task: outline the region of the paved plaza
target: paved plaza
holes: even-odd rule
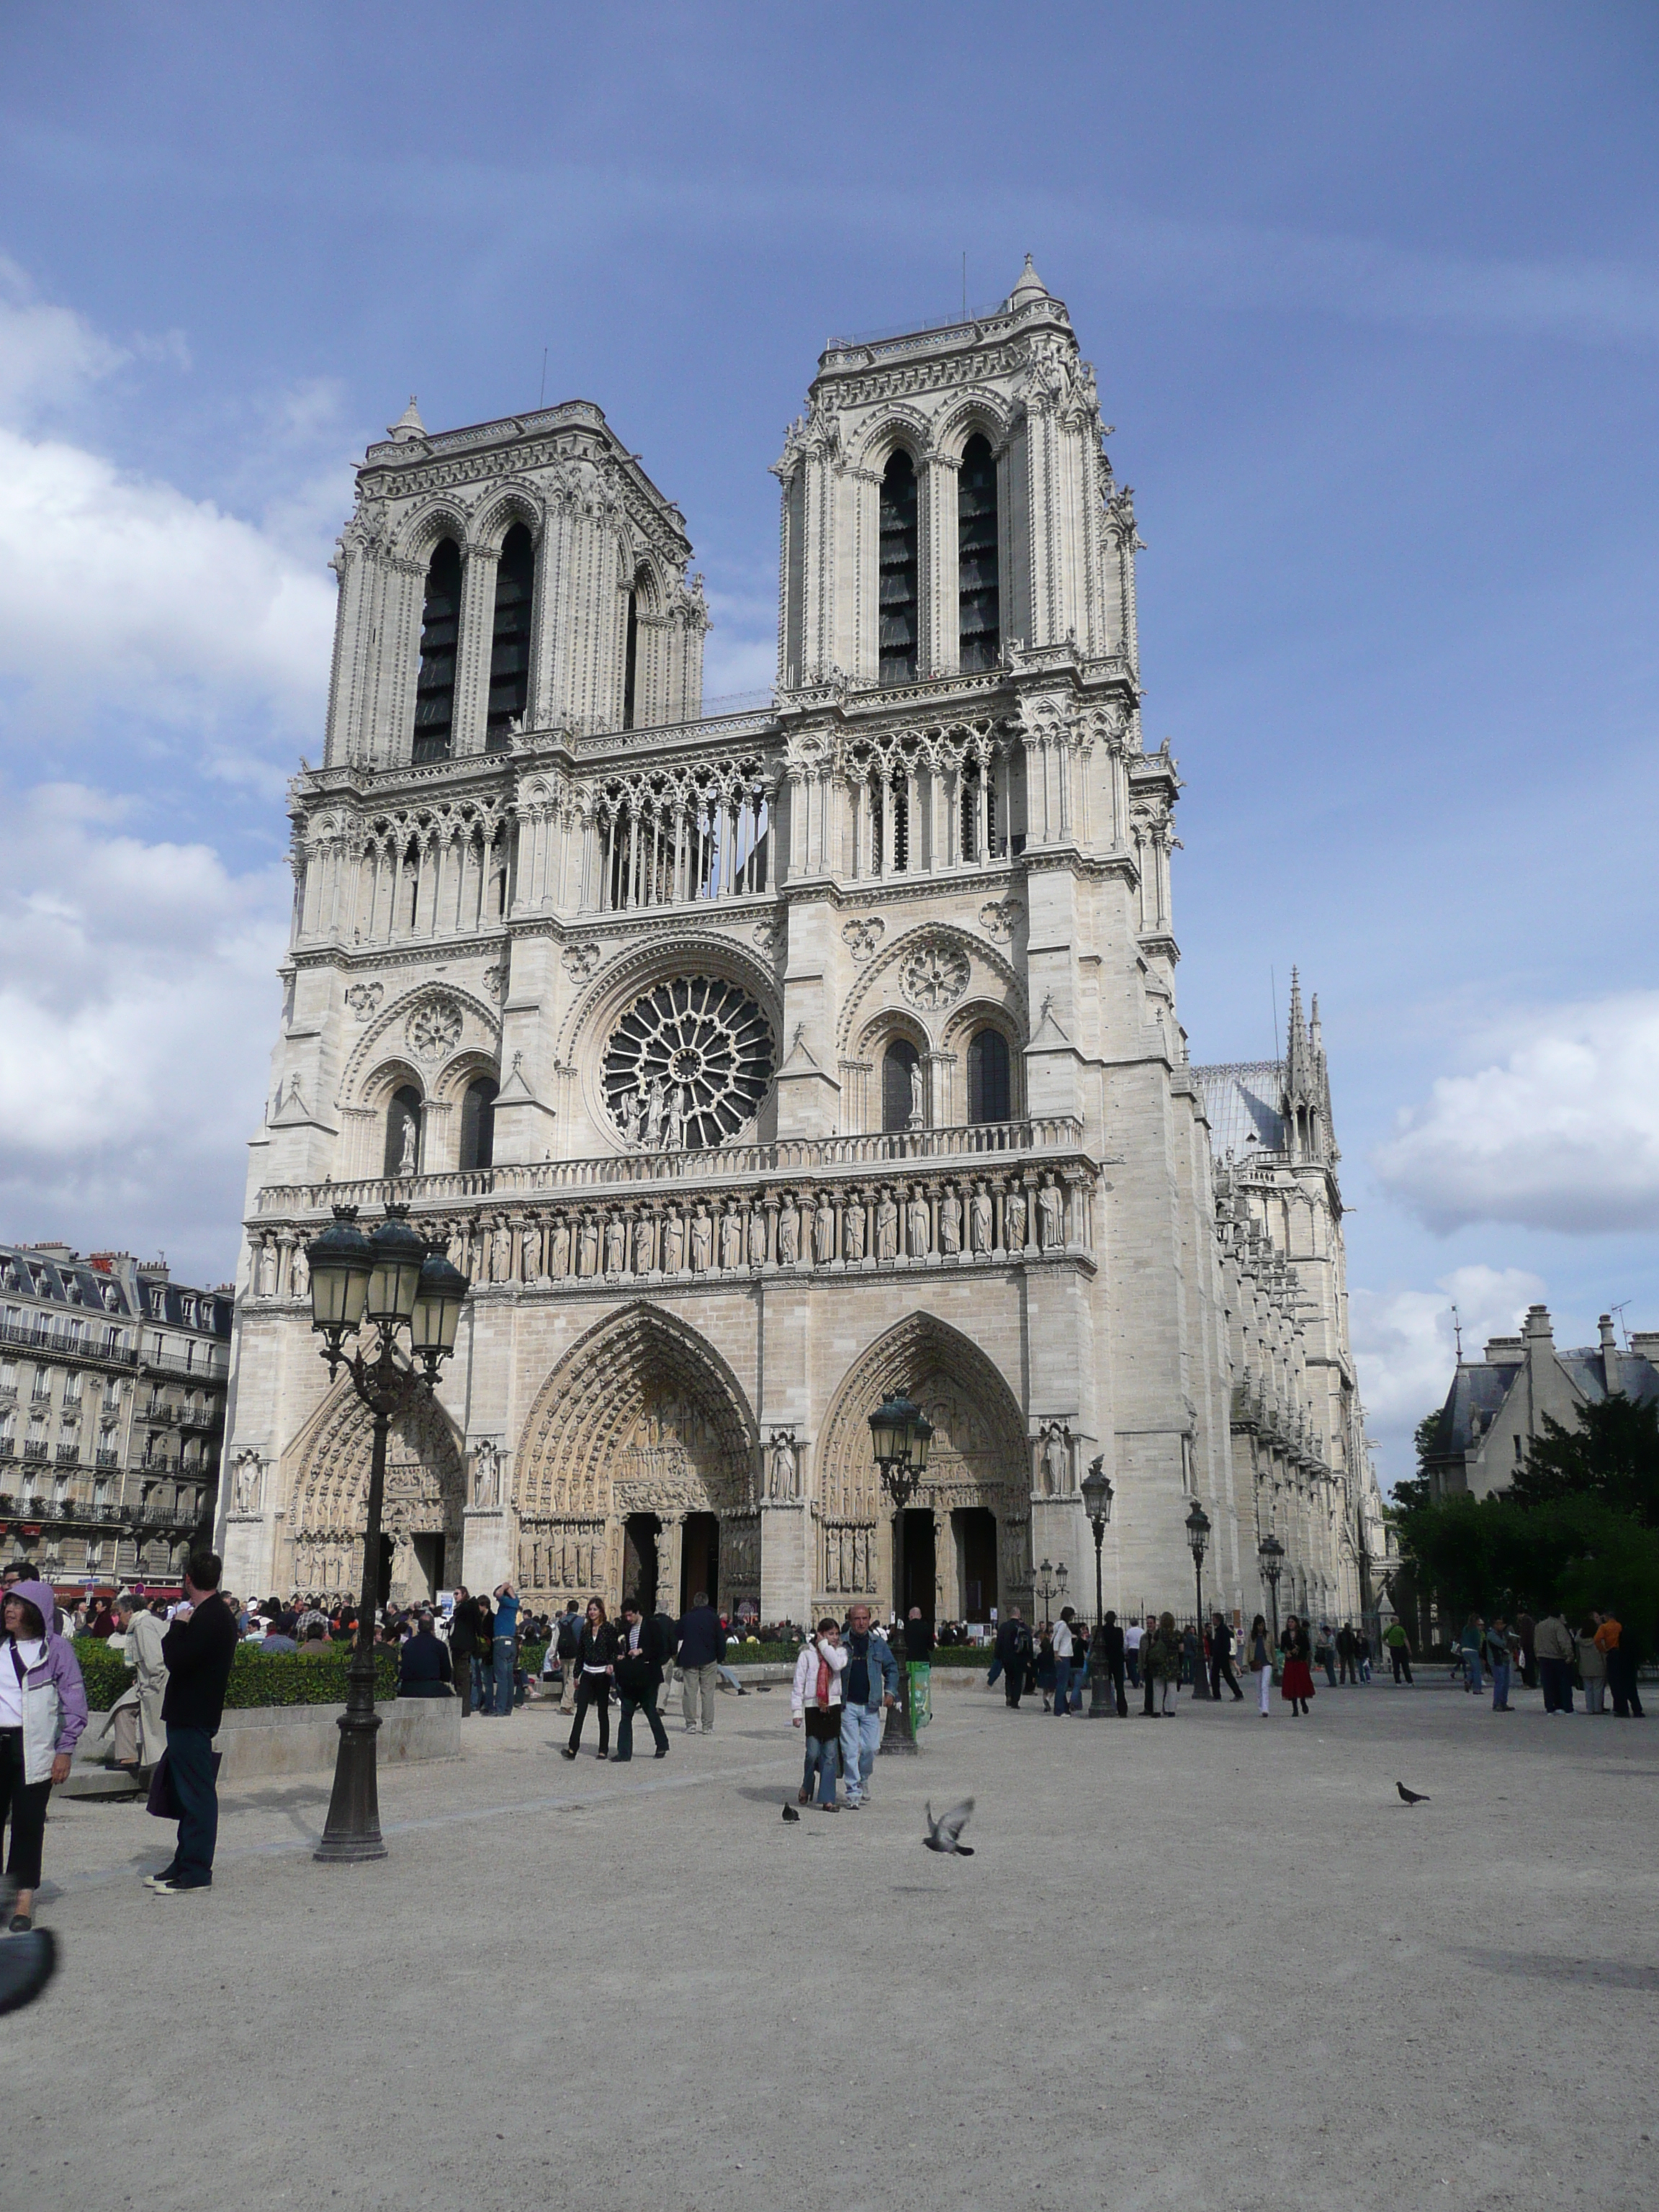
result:
[[[942,1691],[922,1759],[881,1762],[872,1808],[781,1822],[800,1769],[784,1691],[721,1700],[712,1739],[672,1733],[671,1758],[619,1768],[554,1757],[562,1724],[548,1708],[465,1724],[461,1759],[382,1777],[389,1860],[355,1869],[313,1863],[327,1778],[254,1788],[228,1797],[212,1895],[164,1900],[140,1890],[172,1834],[135,1806],[61,1805],[47,1831],[45,1918],[62,1936],[65,1970],[44,2007],[2,2026],[11,2121],[5,2162],[14,2199],[207,2207],[600,2204],[622,2208],[1083,2206],[1488,2208],[1659,2202],[1654,2107],[1659,1722],[1547,1718],[1527,1692],[1509,1719],[1451,1687],[1378,1685],[1319,1694],[1310,1720],[1185,1703],[1174,1722],[1058,1723],[981,1690]],[[975,1796],[972,1860],[939,1859],[920,1849],[923,1805]],[[1397,1778],[1433,1800],[1407,1809]]]

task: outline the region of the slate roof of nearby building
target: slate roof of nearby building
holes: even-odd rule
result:
[[[1474,1359],[1459,1364],[1441,1413],[1436,1454],[1453,1455],[1466,1452],[1474,1440],[1472,1421],[1478,1413],[1484,1431],[1504,1402],[1517,1378],[1526,1373],[1524,1360],[1505,1364]],[[1586,1401],[1599,1403],[1607,1396],[1603,1354],[1599,1346],[1557,1351],[1554,1356]],[[1659,1370],[1644,1356],[1628,1351],[1619,1352],[1618,1388],[1638,1403],[1659,1399]]]
[[[1284,1064],[1278,1060],[1194,1067],[1191,1072],[1198,1083],[1211,1133],[1212,1152],[1217,1159],[1240,1158],[1257,1151],[1280,1152],[1286,1148],[1285,1124],[1279,1105],[1284,1093]]]
[[[9,1292],[72,1308],[130,1316],[133,1312],[125,1289],[117,1278],[97,1270],[76,1255],[66,1261],[28,1248],[0,1246],[0,1293]]]

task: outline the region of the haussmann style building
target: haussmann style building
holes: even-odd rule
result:
[[[868,1414],[896,1385],[919,1399],[936,1428],[927,1483],[899,1532],[905,1602],[976,1620],[1032,1598],[1045,1559],[1091,1607],[1094,1554],[1079,1484],[1098,1455],[1116,1490],[1103,1557],[1107,1604],[1192,1607],[1186,1516],[1198,1499],[1212,1522],[1206,1590],[1246,1616],[1264,1602],[1256,1550],[1271,1530],[1287,1553],[1280,1607],[1355,1616],[1382,1537],[1348,1344],[1340,1193],[1323,1051],[1297,999],[1282,1063],[1195,1068],[1176,1012],[1170,877],[1176,764],[1141,741],[1132,499],[1109,465],[1094,379],[1066,314],[1029,264],[997,311],[960,325],[830,346],[782,451],[777,687],[757,711],[701,716],[705,607],[683,517],[587,401],[434,435],[413,406],[366,458],[337,562],[340,606],[324,763],[293,785],[294,926],[267,1108],[252,1146],[222,1536],[234,1589],[356,1586],[370,1431],[346,1384],[331,1388],[309,1325],[303,1249],[339,1205],[403,1204],[475,1285],[440,1401],[392,1437],[385,1563],[398,1595],[512,1576],[537,1601],[655,1589],[672,1608],[699,1587],[770,1620],[894,1599],[895,1529],[872,1460]]]

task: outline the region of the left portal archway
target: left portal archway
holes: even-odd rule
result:
[[[290,1498],[290,1584],[303,1592],[355,1594],[361,1587],[363,1530],[373,1438],[372,1418],[346,1384],[339,1385],[289,1454],[291,1474],[283,1492]],[[417,1601],[456,1581],[461,1568],[465,1478],[459,1440],[442,1408],[422,1394],[390,1431],[382,1527],[389,1547],[390,1587],[380,1594],[400,1604]]]
[[[538,1605],[601,1595],[612,1611],[624,1595],[624,1574],[654,1580],[657,1601],[673,1613],[694,1593],[682,1588],[686,1525],[701,1515],[715,1516],[719,1538],[697,1555],[719,1559],[714,1601],[727,1611],[760,1593],[759,1516],[754,1481],[756,1431],[748,1403],[729,1366],[695,1330],[659,1309],[638,1304],[599,1324],[567,1354],[544,1382],[526,1424],[515,1463],[519,1585]]]

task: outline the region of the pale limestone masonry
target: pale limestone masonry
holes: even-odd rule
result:
[[[1029,266],[1000,310],[963,325],[830,347],[783,451],[778,687],[766,708],[699,720],[703,610],[680,519],[585,402],[436,437],[410,411],[367,458],[342,552],[339,627],[325,763],[294,783],[295,925],[267,1112],[253,1143],[238,1316],[227,1551],[236,1588],[355,1586],[368,1438],[354,1402],[328,1382],[307,1321],[301,1249],[339,1203],[404,1201],[476,1286],[440,1406],[394,1439],[387,1496],[394,1590],[514,1577],[541,1602],[657,1582],[671,1607],[701,1584],[772,1620],[893,1594],[894,1532],[870,1456],[867,1415],[892,1386],[918,1395],[937,1428],[929,1482],[902,1534],[908,1594],[950,1617],[1032,1604],[1036,1567],[1066,1562],[1072,1594],[1091,1606],[1093,1550],[1078,1486],[1099,1455],[1117,1491],[1103,1558],[1108,1604],[1191,1608],[1186,1516],[1197,1498],[1213,1522],[1206,1590],[1246,1617],[1263,1602],[1255,1549],[1271,1527],[1288,1550],[1285,1603],[1352,1615],[1381,1542],[1346,1331],[1339,1194],[1322,1054],[1295,1004],[1286,1061],[1268,1070],[1196,1071],[1176,1015],[1170,871],[1177,769],[1140,737],[1132,495],[1111,475],[1094,385],[1066,314]],[[1213,1135],[1248,1078],[1261,1127]]]

